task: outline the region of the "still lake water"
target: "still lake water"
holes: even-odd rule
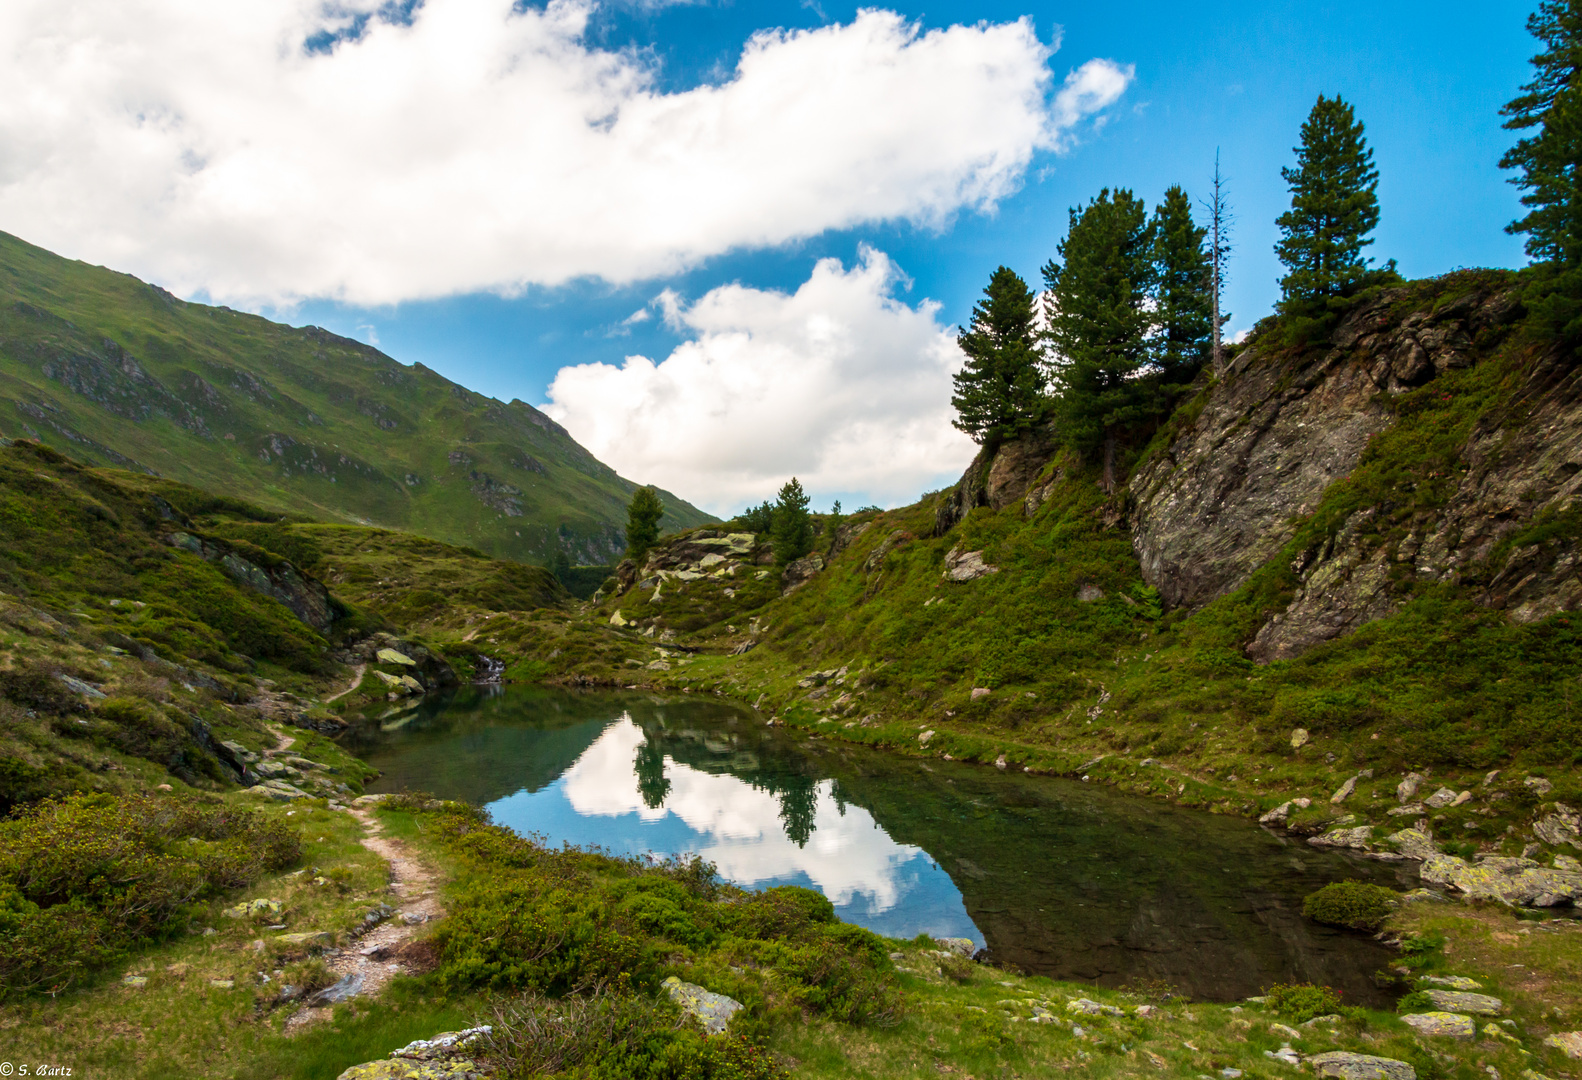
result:
[[[369,791],[420,790],[486,807],[496,822],[555,844],[598,845],[617,853],[700,854],[725,878],[748,889],[793,883],[823,892],[843,919],[893,937],[952,936],[987,944],[996,960],[1039,974],[1112,986],[1162,978],[1200,1000],[1239,1000],[1277,982],[1309,981],[1337,987],[1351,1003],[1389,1004],[1369,978],[1391,955],[1370,938],[1318,926],[1300,916],[1302,897],[1328,882],[1352,878],[1412,887],[1393,867],[1311,848],[1244,821],[1189,811],[1070,780],[1000,772],[990,767],[902,758],[764,726],[749,709],[716,700],[613,692],[563,692],[524,687],[472,687],[391,713],[348,737],[348,747],[384,773]]]

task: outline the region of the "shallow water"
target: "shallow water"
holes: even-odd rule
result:
[[[384,772],[370,791],[421,790],[487,807],[499,823],[552,842],[603,846],[617,853],[699,854],[716,864],[722,877],[748,888],[794,883],[823,891],[842,918],[890,936],[957,936],[987,945],[996,960],[1036,973],[1112,986],[1162,979],[1200,1000],[1239,1000],[1277,982],[1311,981],[1339,988],[1349,1002],[1388,1004],[1368,979],[1391,955],[1369,938],[1315,925],[1300,915],[1302,897],[1327,882],[1355,878],[1396,886],[1396,871],[1377,863],[1313,849],[1240,820],[1193,812],[1070,780],[1000,772],[990,767],[910,759],[767,727],[750,710],[715,700],[630,693],[560,692],[518,687],[477,687],[389,714],[350,737],[348,747]]]

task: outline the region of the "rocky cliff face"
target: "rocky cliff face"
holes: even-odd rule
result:
[[[1282,601],[1244,645],[1247,656],[1264,661],[1291,657],[1389,614],[1422,584],[1453,583],[1523,623],[1582,606],[1573,504],[1582,485],[1582,378],[1569,351],[1530,343],[1513,331],[1522,311],[1514,288],[1500,275],[1471,272],[1385,291],[1346,314],[1325,345],[1302,348],[1255,342],[1172,419],[1170,442],[1143,461],[1130,479],[1128,504],[1113,503],[1104,524],[1129,527],[1141,572],[1168,608],[1197,609],[1240,588],[1276,558],[1289,563]],[[958,483],[935,502],[935,535],[944,535],[977,506],[1001,509],[1020,501],[1030,517],[1062,476],[1048,474],[1055,436],[1044,432],[980,453]],[[1431,409],[1444,411],[1421,435],[1382,448],[1378,440],[1409,417]],[[1359,487],[1362,467],[1374,470]]]
[[[1144,577],[1172,607],[1195,608],[1235,590],[1286,547],[1336,484],[1353,476],[1373,439],[1399,422],[1392,398],[1420,388],[1446,387],[1432,405],[1449,404],[1466,386],[1449,384],[1448,375],[1493,360],[1499,348],[1521,349],[1504,331],[1520,311],[1512,291],[1484,286],[1446,300],[1394,289],[1347,315],[1327,347],[1296,352],[1252,346],[1241,354],[1166,450],[1144,463],[1132,479],[1131,532]],[[1379,501],[1351,509],[1335,529],[1300,551],[1290,563],[1297,580],[1289,605],[1269,618],[1245,649],[1256,660],[1286,659],[1392,612],[1415,582],[1459,582],[1473,586],[1481,602],[1507,609],[1515,620],[1529,621],[1582,604],[1574,547],[1557,535],[1501,550],[1501,542],[1570,509],[1582,479],[1582,388],[1569,356],[1552,349],[1509,365],[1512,385],[1488,394],[1491,407],[1476,417],[1445,472],[1403,476],[1397,488]],[[1419,484],[1440,484],[1438,498],[1415,498]]]

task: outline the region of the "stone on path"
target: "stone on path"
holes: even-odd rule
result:
[[[1307,1062],[1313,1066],[1320,1077],[1333,1077],[1342,1080],[1416,1080],[1415,1069],[1408,1063],[1393,1059],[1341,1051],[1331,1051],[1308,1057]]]
[[[697,1018],[709,1035],[723,1034],[735,1012],[743,1008],[743,1004],[727,996],[713,993],[700,986],[684,982],[675,976],[671,976],[662,982],[662,987],[674,1002],[678,1004],[687,1015]]]
[[[1428,1013],[1402,1015],[1401,1020],[1424,1035],[1439,1036],[1463,1039],[1472,1037],[1475,1033],[1475,1023],[1470,1016],[1442,1011],[1433,1011]]]
[[[364,981],[363,975],[358,971],[347,975],[331,986],[320,991],[311,998],[310,1004],[315,1006],[336,1003],[347,1000],[361,992]]]

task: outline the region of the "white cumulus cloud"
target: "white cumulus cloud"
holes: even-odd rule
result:
[[[880,503],[906,501],[961,472],[974,453],[973,443],[951,427],[952,376],[964,360],[950,329],[937,322],[938,304],[927,300],[912,307],[893,295],[904,278],[884,253],[864,247],[858,264],[848,269],[835,259],[821,260],[794,294],[733,285],[716,288],[689,306],[668,291],[658,299],[668,321],[693,336],[660,362],[631,355],[620,366],[598,363],[562,368],[551,385],[546,410],[595,455],[626,475],[695,497],[712,512],[727,514],[769,496],[793,474],[814,494],[858,492]]]
[[[327,296],[363,305],[597,277],[621,283],[661,276],[734,248],[771,245],[872,221],[942,222],[964,208],[988,209],[1017,187],[1034,152],[1062,147],[1074,127],[1116,100],[1131,71],[1108,61],[1088,61],[1056,89],[1044,45],[1028,20],[926,30],[894,13],[865,9],[848,24],[753,36],[727,80],[665,93],[643,53],[599,50],[585,38],[594,0],[554,0],[541,10],[506,0],[426,0],[405,24],[378,16],[386,0],[247,0],[8,0],[0,6],[0,227],[61,252],[123,268],[180,292],[251,305]],[[343,35],[329,50],[305,48],[328,31]]]

